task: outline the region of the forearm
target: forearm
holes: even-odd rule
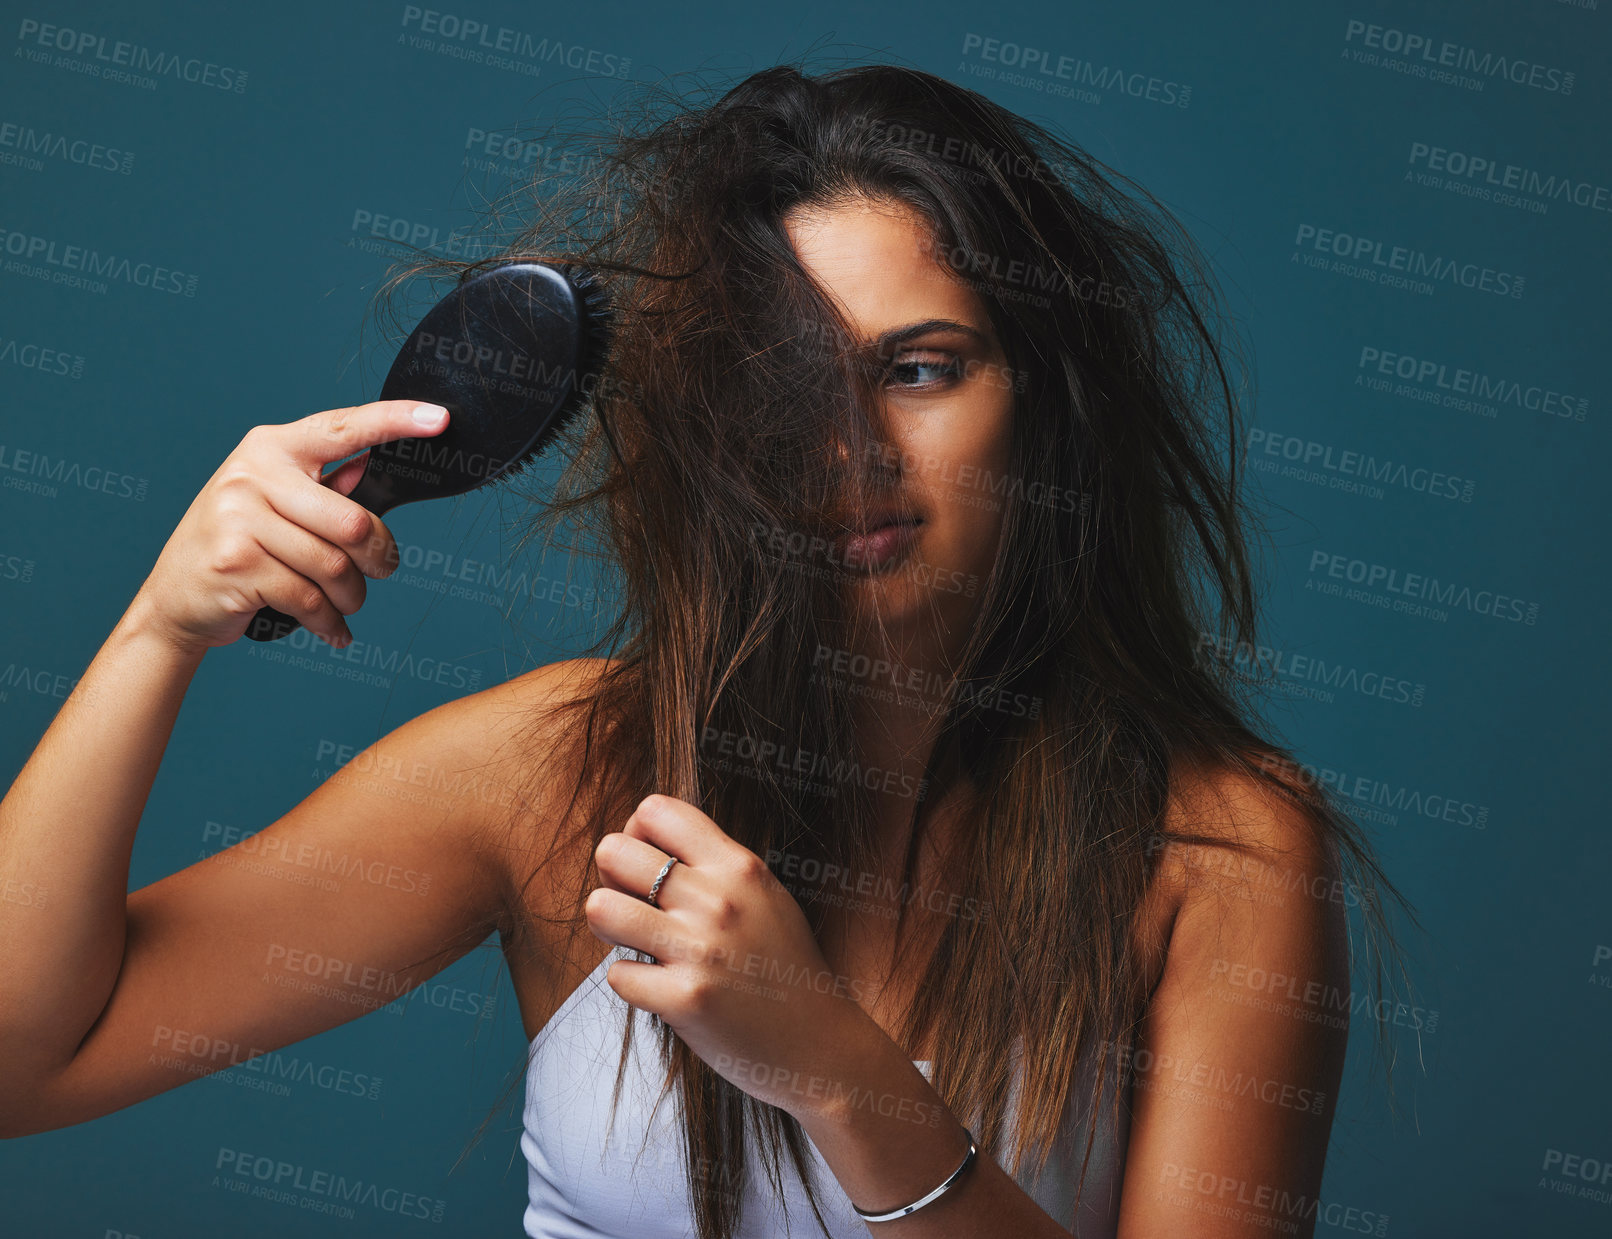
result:
[[[127,884],[133,839],[180,706],[204,651],[181,649],[157,634],[138,595],[65,701],[0,805],[0,881],[13,896],[0,902],[0,1061],[6,1063],[0,1081],[13,1084],[40,1076],[66,1063],[105,1005],[119,972],[124,949]]]
[[[851,1019],[848,1033],[835,1039],[834,1072],[793,1112],[852,1202],[866,1211],[889,1211],[910,1204],[936,1187],[956,1169],[968,1149],[963,1127],[920,1071],[870,1018]],[[871,1235],[893,1239],[996,1239],[1003,1235],[1035,1239],[1068,1239],[1069,1229],[1048,1215],[983,1148],[963,1177],[938,1199],[900,1220],[866,1224]]]

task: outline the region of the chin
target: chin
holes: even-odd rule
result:
[[[926,624],[933,628],[938,616],[951,629],[958,616],[973,610],[982,580],[975,574],[911,558],[865,579],[859,592],[875,609],[885,624]]]

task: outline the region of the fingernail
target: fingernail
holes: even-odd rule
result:
[[[429,426],[439,424],[447,414],[447,409],[440,405],[425,403],[415,405],[413,412],[413,418],[416,423]]]

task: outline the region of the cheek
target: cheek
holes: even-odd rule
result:
[[[1011,457],[1011,405],[982,400],[962,403],[945,410],[932,410],[926,414],[897,420],[889,427],[896,445],[908,459],[918,482],[940,499],[950,487],[946,479],[955,479],[963,469],[966,476],[987,472],[1000,477]]]
[[[932,552],[961,571],[981,572],[997,544],[1005,504],[1012,485],[1008,475],[1011,458],[1011,406],[983,400],[950,410],[948,416],[915,425],[903,446],[913,464],[922,472],[922,483],[940,525]]]

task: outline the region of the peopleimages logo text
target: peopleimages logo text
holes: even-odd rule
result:
[[[1421,167],[1428,171],[1483,184],[1487,188],[1510,190],[1544,199],[1562,201],[1596,211],[1612,211],[1612,188],[1562,173],[1544,173],[1535,169],[1414,140],[1409,147],[1408,163],[1412,168]]]
[[[1189,106],[1192,89],[1190,85],[1141,72],[1130,72],[1113,65],[1105,65],[1040,48],[969,32],[963,36],[962,54],[1014,70],[1021,74],[1058,80],[1097,90],[1112,90],[1131,97],[1181,108]]]
[[[16,39],[22,46],[53,51],[99,63],[124,68],[136,73],[171,78],[227,92],[244,93],[248,74],[241,69],[121,40],[111,40],[97,32],[75,29],[24,17],[19,23]]]
[[[571,70],[618,78],[628,78],[632,61],[627,58],[506,26],[493,27],[484,21],[414,5],[405,5],[402,10],[401,25],[427,35],[455,41],[462,45],[474,45],[477,49],[538,62],[558,62]]]
[[[1366,344],[1359,354],[1356,369],[1475,399],[1579,422],[1586,421],[1589,399],[1539,384],[1525,384],[1507,377],[1497,378],[1486,373]]]
[[[1325,576],[1369,589],[1377,589],[1407,598],[1465,610],[1503,620],[1531,625],[1537,622],[1539,604],[1486,589],[1474,590],[1471,586],[1448,582],[1421,573],[1403,572],[1396,568],[1318,549],[1311,552],[1309,567],[1312,581],[1319,570]]]
[[[85,167],[127,175],[133,170],[134,154],[84,138],[76,138],[49,130],[40,131],[24,123],[5,121],[0,123],[0,146],[7,149],[0,153],[0,163],[18,162],[32,170],[40,170],[43,164],[38,155]]]
[[[79,273],[102,280],[119,281],[160,292],[195,297],[199,276],[147,261],[139,261],[123,255],[103,254],[97,249],[75,244],[59,244],[57,239],[0,227],[0,253],[26,264],[47,264],[62,271]]]
[[[314,1206],[326,1202],[349,1207],[340,1216],[349,1220],[354,1214],[349,1206],[362,1205],[402,1217],[441,1222],[446,1206],[445,1200],[324,1169],[310,1167],[276,1158],[220,1146],[213,1169],[259,1184],[272,1192],[276,1203],[294,1204],[316,1212],[328,1212]]]
[[[1401,246],[1387,246],[1381,240],[1302,223],[1297,229],[1293,244],[1300,249],[1309,249],[1405,276],[1456,285],[1500,296],[1523,297],[1524,276]]]
[[[1348,19],[1344,43],[1374,49],[1428,66],[1474,74],[1481,78],[1497,79],[1550,93],[1571,95],[1576,76],[1573,71],[1548,66],[1522,58],[1486,51],[1429,35],[1375,24],[1356,19]]]

